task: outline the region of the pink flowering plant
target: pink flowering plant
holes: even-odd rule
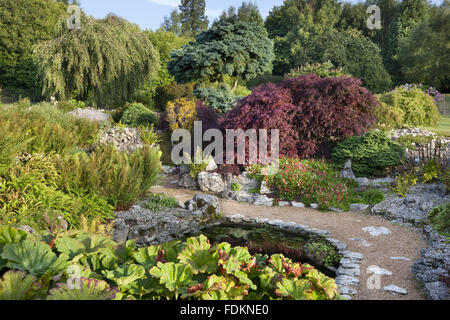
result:
[[[299,201],[308,205],[315,203],[319,205],[319,209],[326,209],[333,207],[344,209],[348,209],[348,205],[352,198],[352,189],[348,184],[348,182],[340,177],[338,171],[334,169],[332,165],[324,161],[312,160],[302,160],[295,158],[282,157],[280,160],[278,173],[274,175],[262,177],[280,200]],[[247,168],[251,176],[256,177],[260,171],[260,166],[253,165]]]

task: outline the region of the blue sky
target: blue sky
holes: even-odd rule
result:
[[[104,18],[109,12],[113,13],[139,25],[142,29],[157,29],[163,21],[164,17],[169,15],[172,10],[178,6],[181,0],[81,0],[81,7],[87,14],[92,15],[97,18]],[[206,12],[211,22],[225,9],[232,5],[236,7],[240,6],[243,0],[206,0]],[[274,6],[283,4],[283,0],[255,0],[264,18]],[[432,3],[442,3],[442,0],[433,0]],[[357,2],[356,0],[348,2]]]

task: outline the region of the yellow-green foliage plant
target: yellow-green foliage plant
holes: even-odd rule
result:
[[[400,127],[404,126],[408,127],[421,126],[435,126],[440,117],[438,109],[432,98],[420,89],[418,88],[409,89],[401,88],[397,88],[394,90],[380,95],[379,98],[381,105],[379,112],[379,127]]]
[[[193,124],[197,117],[196,104],[194,101],[186,98],[182,98],[169,102],[168,103],[166,108],[167,114],[167,121],[168,119],[170,129],[172,132],[178,129],[184,129],[189,130],[192,128]]]

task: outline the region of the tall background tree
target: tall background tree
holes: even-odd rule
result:
[[[246,2],[244,1],[238,9],[232,6],[228,8],[228,10],[224,10],[220,16],[213,22],[213,26],[224,23],[232,23],[243,22],[254,23],[258,25],[264,25],[264,21],[261,15],[258,7],[256,3],[250,2]]]
[[[409,36],[400,42],[399,47],[398,59],[401,71],[403,75],[409,82],[420,83],[431,85],[444,92],[450,92],[450,8],[444,5],[441,7],[433,7],[430,12],[430,17],[411,30]]]
[[[391,85],[391,81],[390,76],[384,67],[380,48],[368,38],[364,36],[358,31],[354,29],[350,29],[343,31],[338,31],[334,30],[315,39],[311,44],[307,51],[307,61],[322,62],[330,61],[335,67],[340,67],[347,73],[357,78],[361,78],[365,87],[376,93],[380,93],[389,89]],[[304,63],[298,63],[299,65]]]
[[[272,62],[274,58],[273,47],[273,42],[268,38],[268,34],[264,28],[253,23],[244,23],[240,22],[236,24],[226,24],[218,25],[197,36],[195,42],[191,42],[179,50],[174,50],[171,55],[172,59],[169,63],[169,71],[175,78],[178,83],[223,81],[223,77],[227,75],[238,79],[249,80],[258,75],[272,70]]]
[[[178,7],[181,13],[181,30],[184,35],[194,36],[208,29],[209,22],[207,17],[205,14],[206,5],[205,4],[205,0],[181,0],[181,4]]]
[[[162,30],[163,29],[159,29],[155,31],[145,31],[148,35],[153,45],[159,54],[159,61],[160,67],[156,77],[154,77],[147,82],[146,86],[146,90],[150,90],[153,94],[157,87],[168,85],[174,81],[174,77],[169,74],[168,68],[168,64],[171,58],[170,53],[176,49],[180,49],[184,45],[188,44],[192,39],[190,38],[178,36],[175,33]]]
[[[285,74],[292,68],[296,66],[292,56],[300,57],[314,37],[324,34],[334,29],[340,17],[341,7],[337,0],[286,0],[283,5],[273,8],[266,20],[265,25],[270,38],[274,39],[276,59],[274,63],[274,74],[281,75]]]
[[[40,90],[37,86],[36,79],[36,69],[32,60],[32,46],[42,40],[47,40],[53,37],[57,29],[58,21],[66,19],[66,6],[62,3],[55,0],[0,0],[0,84],[3,88],[8,87],[24,89],[32,95],[40,96]]]
[[[401,42],[408,37],[413,28],[426,19],[429,11],[429,6],[425,0],[404,0],[398,5],[397,13],[389,32],[387,42],[384,47],[384,54],[383,52],[385,66],[389,72],[393,77],[394,82],[398,84],[406,80],[402,74],[398,60],[399,47]]]
[[[120,106],[129,99],[145,80],[154,76],[159,67],[159,56],[152,44],[148,35],[141,31],[138,26],[130,23],[123,19],[113,15],[109,15],[104,19],[97,20],[91,17],[82,16],[82,30],[68,30],[66,23],[62,24],[56,38],[39,43],[35,49],[35,56],[39,69],[39,74],[43,84],[43,95],[47,97],[54,96],[60,100],[74,98],[92,103],[102,107],[115,107]]]
[[[175,10],[172,10],[169,16],[164,17],[164,20],[160,28],[164,31],[171,32],[179,36],[183,36],[182,25],[182,19],[181,14],[177,9],[173,9]]]

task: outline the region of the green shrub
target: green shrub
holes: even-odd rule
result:
[[[241,185],[238,183],[233,183],[231,186],[231,190],[237,192],[241,191]]]
[[[411,135],[405,135],[400,137],[397,141],[406,148],[413,148],[415,143],[416,144],[426,144],[432,141],[435,138],[432,136],[425,136],[419,135],[415,136]]]
[[[406,197],[406,195],[410,188],[411,187],[417,184],[418,179],[416,174],[414,170],[412,170],[408,172],[404,172],[398,175],[397,175],[391,190],[396,194],[402,197]]]
[[[280,254],[259,254],[251,255],[246,247],[233,247],[225,242],[212,245],[204,235],[187,239],[183,242],[177,241],[137,249],[135,241],[128,241],[124,244],[119,244],[103,236],[80,233],[59,235],[52,243],[53,249],[48,243],[11,228],[0,228],[0,263],[6,272],[0,280],[0,297],[12,296],[18,299],[35,298],[45,298],[53,300],[64,299],[74,300],[113,299],[165,300],[170,299],[197,300],[261,300],[265,299],[308,300],[339,300],[338,288],[334,280],[321,273],[312,266],[293,261]],[[74,270],[79,270],[81,274],[80,286],[72,290],[66,285]],[[47,281],[57,275],[59,280]]]
[[[377,176],[384,175],[389,168],[398,165],[402,162],[404,155],[404,148],[399,144],[392,141],[383,131],[372,131],[361,137],[355,136],[337,144],[332,154],[333,159],[338,166],[342,169],[347,159],[351,159],[354,173],[358,176]]]
[[[132,153],[121,152],[112,146],[104,146],[98,148],[91,154],[80,153],[67,157],[60,162],[58,168],[62,177],[59,184],[63,190],[81,194],[86,191],[96,193],[105,198],[109,204],[118,209],[127,209],[157,181],[161,168],[160,159],[161,153],[158,149],[147,146]]]
[[[428,219],[432,227],[438,232],[442,235],[447,236],[445,237],[450,237],[450,203],[449,203],[433,208],[428,214]]]
[[[316,75],[321,78],[327,78],[334,77],[332,78],[343,76],[351,76],[350,74],[346,74],[341,68],[334,68],[333,64],[329,61],[324,63],[307,64],[297,68],[292,69],[290,72],[284,75],[285,78],[295,78],[303,75],[312,73]]]
[[[193,160],[188,153],[185,153],[184,156],[186,165],[189,170],[189,173],[192,179],[197,180],[197,177],[199,173],[205,171],[206,168],[210,162],[214,158],[209,154],[204,154],[199,146],[198,146],[195,152]]]
[[[440,164],[438,159],[437,158],[433,158],[424,162],[421,169],[422,179],[424,183],[430,183],[438,179],[440,175]]]
[[[157,88],[155,93],[154,102],[155,106],[161,110],[165,110],[167,103],[174,100],[182,98],[194,99],[194,93],[193,95],[194,87],[194,83],[184,84],[177,84],[176,82],[172,82],[171,84]]]
[[[446,191],[449,192],[450,190],[450,168],[447,168],[447,169],[443,171],[442,176],[442,180],[444,184],[446,187]]]
[[[178,207],[178,202],[175,198],[167,196],[163,194],[153,194],[146,198],[145,202],[144,207],[154,212],[159,212],[165,209],[170,208],[174,208]]]
[[[273,190],[278,197],[283,200],[300,201],[308,205],[313,203],[317,203],[320,209],[327,209],[330,207],[348,209],[348,205],[351,198],[351,191],[344,180],[340,178],[339,173],[329,164],[323,161],[307,160],[301,160],[294,158],[288,158],[282,157],[280,160],[278,173],[270,176],[266,176],[266,180],[270,189]]]
[[[270,82],[275,84],[280,82],[283,81],[284,77],[283,76],[268,74],[264,74],[266,75],[262,75],[258,76],[251,80],[247,82],[247,87],[251,89],[255,88],[261,85],[266,84]]]
[[[396,88],[395,90],[383,94],[378,97],[382,105],[384,116],[379,117],[379,125],[387,127],[416,126],[435,126],[440,117],[438,109],[432,98],[420,89],[418,88],[407,89],[403,88]],[[389,118],[392,113],[396,115],[394,120],[390,119]],[[401,111],[398,110],[403,110],[403,116]]]
[[[392,106],[387,104],[380,99],[380,95],[377,95],[377,97],[380,101],[380,106],[376,109],[377,121],[377,128],[383,130],[388,130],[392,129],[401,128],[404,123],[405,111],[398,106]]]
[[[375,189],[370,189],[365,191],[356,193],[355,196],[356,197],[354,201],[359,202],[358,200],[363,203],[373,205],[377,204],[381,202],[385,199],[383,192],[379,190]]]
[[[342,255],[338,253],[336,248],[324,239],[317,240],[312,240],[306,244],[306,250],[318,260],[320,261],[320,263],[326,266],[334,266],[339,265],[340,260],[342,259]]]
[[[220,114],[232,109],[237,104],[238,98],[235,94],[232,93],[230,88],[227,84],[223,84],[216,87],[196,87],[194,91],[194,95],[207,105],[216,110]]]
[[[155,113],[147,108],[141,103],[133,103],[126,106],[121,118],[120,122],[128,126],[133,127],[137,127],[141,125],[149,125],[157,123],[157,117]]]

